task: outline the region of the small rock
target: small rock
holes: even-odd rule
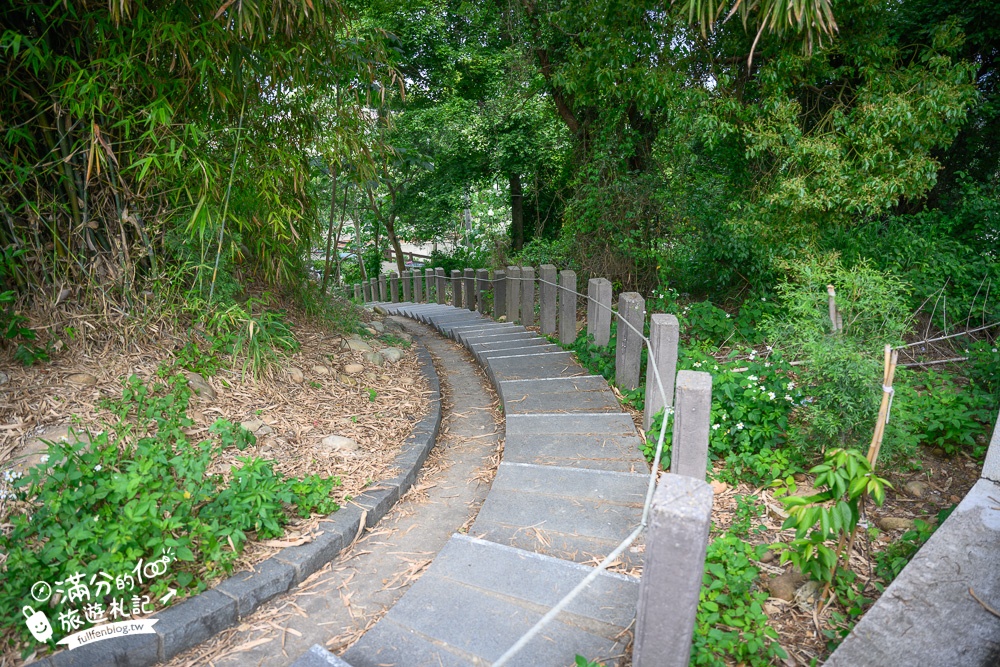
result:
[[[379,367],[384,366],[385,360],[381,353],[377,352],[367,352],[362,356],[367,362]]]
[[[798,483],[806,482],[808,478],[807,477],[804,473],[795,473],[793,476],[794,480]]]
[[[949,497],[949,501],[954,504],[960,503],[961,499],[959,496],[956,495],[952,495]]]
[[[376,320],[371,322],[369,326],[377,333],[380,334],[384,333],[386,328],[384,324]]]
[[[1,371],[0,372],[0,385],[6,384],[9,380],[9,376],[5,373]]]
[[[388,347],[380,351],[382,355],[388,362],[395,363],[402,359],[405,353],[400,349],[393,347]]]
[[[792,601],[798,588],[808,581],[808,578],[800,572],[793,569],[772,578],[766,580],[764,584],[771,597],[787,601]]]
[[[374,306],[373,311],[381,315],[386,316],[390,313],[384,308],[380,306]]]
[[[292,383],[298,384],[302,384],[304,381],[304,374],[302,370],[296,367],[292,366],[287,368],[287,374]]]
[[[924,498],[927,494],[929,488],[927,484],[919,480],[915,480],[905,483],[904,488],[907,494],[915,498]]]
[[[807,497],[820,493],[821,492],[810,485],[809,483],[804,481],[805,482],[798,483],[795,491],[790,494],[790,496]]]
[[[729,485],[724,482],[715,480],[711,482],[711,486],[714,494],[719,495],[724,493],[730,488]]]
[[[344,368],[344,372],[350,375],[355,375],[364,372],[364,366],[360,364],[347,364]]]
[[[401,332],[396,334],[397,336],[398,337],[408,342],[413,342],[413,337],[410,333]]]
[[[769,618],[781,613],[782,609],[780,606],[771,602],[765,602],[763,605],[763,609],[765,613]]]
[[[331,450],[335,453],[347,456],[355,456],[360,450],[360,446],[352,439],[339,435],[333,434],[322,439],[321,444],[324,448]]]
[[[357,338],[346,339],[341,345],[341,348],[347,350],[361,352],[372,352],[372,347],[367,342]]]
[[[821,590],[818,582],[812,581],[807,581],[796,590],[794,596],[795,602],[802,611],[811,612],[816,606],[819,600]]]
[[[880,517],[877,522],[878,526],[884,530],[891,531],[903,531],[912,529],[914,525],[913,519],[900,517]]]
[[[274,433],[273,428],[258,418],[253,420],[243,421],[240,425],[247,430],[258,435],[269,435]]]
[[[188,384],[200,398],[209,400],[213,400],[217,398],[217,394],[213,387],[207,383],[205,379],[198,373],[187,371],[186,374],[188,380]]]
[[[331,372],[329,368],[323,365],[315,365],[311,367],[311,372],[316,375],[325,376],[330,375]]]
[[[935,447],[930,450],[933,455],[941,458],[945,458],[947,457],[946,453],[943,449],[939,447]]]
[[[760,561],[764,563],[769,563],[773,561],[776,557],[775,553],[771,550],[767,550],[761,555]]]
[[[383,323],[387,330],[391,330],[395,332],[403,332],[404,328],[402,324],[394,320],[390,319]]]
[[[374,336],[379,334],[378,333],[374,328],[370,327],[366,327],[365,330],[370,334]]]
[[[340,383],[349,386],[354,386],[358,383],[355,379],[347,375],[341,374],[337,378]]]
[[[75,373],[70,375],[66,378],[66,382],[82,386],[92,386],[97,384],[97,379],[94,375],[87,373]]]

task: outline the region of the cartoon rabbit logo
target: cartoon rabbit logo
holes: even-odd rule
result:
[[[46,615],[41,611],[35,611],[31,606],[26,606],[21,610],[26,618],[26,623],[29,630],[36,640],[40,642],[46,642],[51,639],[53,632],[49,621]]]

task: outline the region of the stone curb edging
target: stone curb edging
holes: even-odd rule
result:
[[[370,487],[318,524],[319,530],[309,543],[283,549],[251,570],[237,573],[211,589],[155,614],[154,634],[120,636],[51,655],[31,663],[31,667],[147,667],[167,660],[230,627],[273,597],[289,591],[340,554],[342,550],[351,545],[362,530],[374,527],[412,485],[419,471],[436,442],[441,422],[441,386],[430,354],[424,346],[417,344],[416,351],[420,369],[430,386],[430,411],[415,425],[392,464],[402,472]]]

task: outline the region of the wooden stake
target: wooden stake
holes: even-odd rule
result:
[[[832,331],[834,334],[839,333],[842,329],[842,321],[836,305],[836,294],[835,287],[831,284],[827,284],[828,299],[829,315],[831,322]]]

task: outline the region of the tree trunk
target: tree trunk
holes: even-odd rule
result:
[[[512,223],[511,228],[513,249],[518,252],[523,248],[524,240],[523,197],[523,192],[519,173],[511,173],[509,177]]]
[[[388,237],[393,248],[399,276],[405,271],[405,266],[404,259],[400,243],[395,232],[395,214],[391,212],[386,218],[385,225]]]
[[[331,164],[332,184],[332,189],[330,203],[330,210],[328,222],[327,240],[325,258],[325,262],[322,283],[322,293],[326,295],[331,262],[331,247],[334,235],[333,231],[334,223],[336,218],[335,211],[335,207],[337,191],[337,177],[333,173],[333,169]]]
[[[335,254],[335,281],[338,286],[341,280],[341,264],[339,248],[339,242],[345,224],[346,216],[346,211],[348,192],[347,186],[345,184],[341,216],[334,238]]]

